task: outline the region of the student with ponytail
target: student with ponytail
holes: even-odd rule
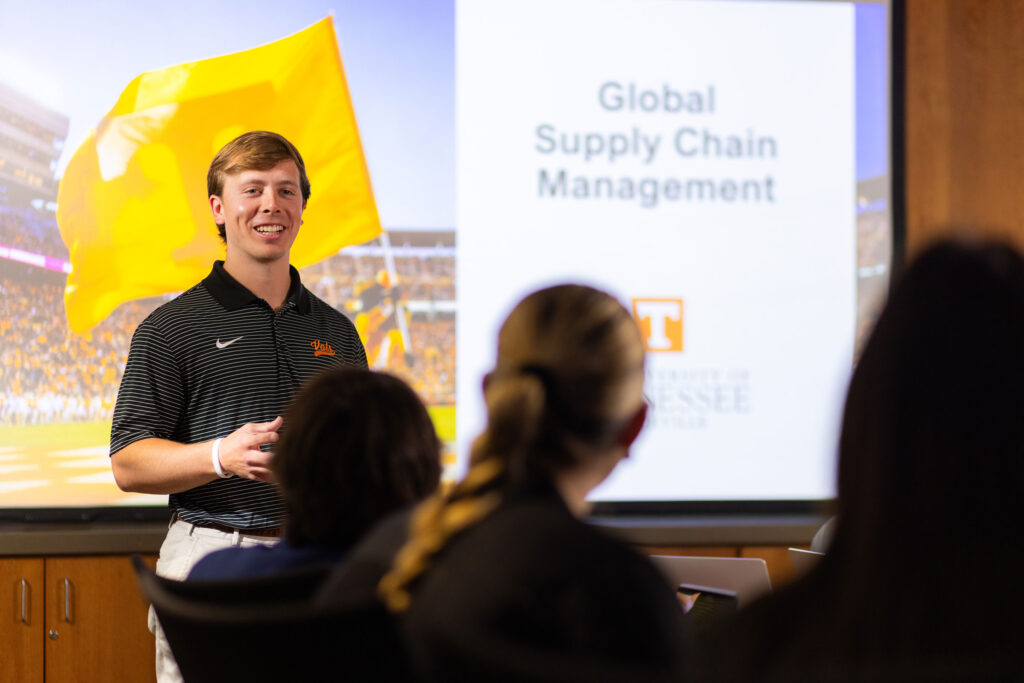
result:
[[[415,508],[411,515],[391,520],[376,531],[330,579],[320,600],[326,605],[351,604],[371,595],[396,615],[417,671],[427,680],[549,681],[673,680],[681,676],[684,618],[671,589],[647,559],[580,520],[588,509],[586,497],[626,456],[644,421],[647,409],[643,399],[644,351],[637,325],[627,311],[607,294],[584,286],[564,285],[538,291],[521,301],[500,329],[496,368],[483,379],[488,425],[473,445],[468,475],[445,494],[437,494]]]

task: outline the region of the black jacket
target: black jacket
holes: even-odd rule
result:
[[[414,584],[412,605],[398,619],[416,670],[427,680],[550,681],[643,681],[678,680],[682,675],[685,643],[683,614],[669,586],[646,558],[573,516],[549,481],[539,478],[507,494],[495,511],[448,542],[419,581]],[[329,579],[319,598],[323,605],[335,607],[375,599],[376,584],[407,537],[408,513],[383,522]]]

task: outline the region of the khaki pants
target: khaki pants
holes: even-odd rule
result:
[[[195,526],[181,520],[175,520],[169,527],[168,533],[161,547],[156,569],[157,575],[176,580],[184,580],[195,564],[204,556],[213,551],[233,546],[249,547],[259,545],[275,545],[279,539],[227,532]],[[182,678],[165,637],[159,625],[154,610],[150,606],[148,619],[149,627],[156,637],[156,675],[158,683],[182,683]]]

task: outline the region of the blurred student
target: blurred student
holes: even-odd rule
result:
[[[627,311],[609,295],[584,286],[565,285],[539,291],[522,300],[503,325],[499,336],[496,368],[483,380],[488,426],[474,442],[468,474],[446,495],[434,495],[418,507],[410,518],[395,518],[380,528],[332,575],[320,598],[325,605],[341,605],[363,590],[375,592],[398,618],[418,672],[427,680],[548,681],[675,680],[683,663],[683,613],[668,584],[646,558],[580,520],[589,508],[585,498],[626,456],[644,421],[644,351],[638,327]]]
[[[359,369],[337,368],[321,373],[304,386],[286,412],[282,436],[271,464],[287,509],[282,540],[275,546],[231,547],[208,554],[192,569],[188,579],[221,579],[263,576],[311,565],[337,562],[380,518],[424,499],[436,489],[440,478],[440,444],[428,412],[416,394],[403,381],[391,375]]]
[[[1021,680],[1022,611],[1024,600],[1017,561],[1024,522],[1024,260],[1008,246],[944,243],[921,254],[896,286],[853,374],[847,398],[839,447],[838,512],[828,553],[808,576],[739,615],[730,633],[708,654],[707,680],[782,681],[825,680]]]

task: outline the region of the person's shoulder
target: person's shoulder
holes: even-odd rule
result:
[[[484,558],[489,562],[493,560],[496,570],[530,573],[539,565],[543,565],[543,572],[554,576],[576,571],[579,562],[619,555],[620,549],[615,541],[594,530],[571,514],[560,500],[546,497],[541,498],[506,500],[494,511],[453,539],[444,552],[457,564],[468,559],[474,566]]]
[[[219,549],[208,554],[199,560],[193,567],[188,576],[188,580],[219,580],[245,578],[259,574],[265,563],[265,556],[272,551],[269,547],[258,545],[250,547],[232,547]]]
[[[139,326],[151,326],[163,330],[170,330],[178,327],[182,322],[186,322],[206,310],[217,307],[217,301],[210,295],[203,282],[199,282],[153,310],[142,322]]]
[[[582,520],[577,520],[579,524],[579,543],[594,557],[605,558],[600,564],[607,568],[618,567],[623,571],[628,571],[635,577],[667,588],[668,583],[649,558],[639,550],[590,523]]]
[[[496,518],[491,539],[509,538],[526,553],[544,557],[548,571],[570,575],[587,576],[589,581],[642,584],[667,590],[668,584],[650,560],[638,550],[575,516],[554,501],[537,501],[516,506]]]
[[[380,579],[391,567],[395,556],[407,539],[411,515],[414,508],[408,508],[391,514],[371,529],[344,560],[337,566],[323,586],[317,599],[321,606],[334,608],[371,603],[376,600],[376,588]]]
[[[570,513],[563,502],[552,495],[524,500],[515,500],[501,506],[488,520],[488,525],[514,536],[525,536],[540,542],[558,545],[569,543],[579,546],[586,546],[596,550],[617,553],[621,551],[629,551],[628,547]]]
[[[317,296],[306,287],[305,294],[308,298],[311,312],[315,315],[323,318],[346,329],[355,329],[353,324],[347,316]]]

